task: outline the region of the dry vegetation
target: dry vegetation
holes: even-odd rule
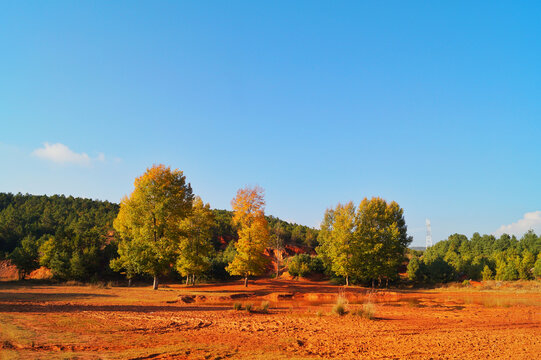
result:
[[[425,359],[429,358],[480,359],[534,359],[541,351],[541,295],[538,282],[522,283],[518,292],[504,284],[493,284],[490,290],[478,286],[430,290],[386,291],[371,293],[365,288],[353,287],[346,289],[320,282],[275,280],[259,280],[247,289],[240,283],[199,286],[195,288],[172,284],[154,292],[150,287],[35,285],[27,283],[0,283],[0,349],[2,359],[299,359],[325,358],[346,359],[372,358]],[[341,317],[332,312],[340,293],[348,311]],[[240,304],[243,311],[234,311],[234,304]],[[244,311],[252,304],[251,311]]]

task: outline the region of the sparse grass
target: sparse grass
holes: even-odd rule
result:
[[[323,312],[320,310],[319,309],[316,313],[317,318],[318,317],[322,317],[323,316]]]
[[[339,297],[337,300],[337,301],[333,308],[333,312],[340,316],[342,316],[348,313],[347,306],[348,302],[346,301],[348,300],[343,297]]]
[[[238,302],[235,302],[233,305],[234,310],[238,311],[242,310],[242,304]]]
[[[376,305],[371,302],[367,302],[363,304],[360,308],[353,312],[353,315],[359,316],[370,320],[374,319],[374,318],[376,311],[375,306]]]
[[[261,304],[260,308],[260,312],[264,313],[268,313],[268,311],[270,304],[268,301],[263,301]]]
[[[253,304],[251,303],[246,303],[245,306],[246,313],[247,311],[248,313],[252,312],[253,306]]]

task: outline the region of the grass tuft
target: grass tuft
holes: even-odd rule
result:
[[[337,300],[337,301],[333,308],[333,312],[340,316],[347,314],[347,301],[345,298],[341,297],[340,296]]]
[[[245,305],[245,310],[250,313],[251,311],[252,313],[253,305],[252,303],[248,303],[246,304]]]
[[[238,302],[235,302],[233,305],[234,310],[238,311],[242,310],[242,304]]]
[[[268,311],[270,304],[268,301],[264,301],[261,303],[260,310],[263,313],[268,313]]]

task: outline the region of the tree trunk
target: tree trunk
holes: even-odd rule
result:
[[[186,280],[186,285],[187,287],[189,285],[189,281],[190,277],[188,273]]]
[[[195,274],[192,274],[192,286],[195,286]]]
[[[244,286],[247,287],[248,285],[248,277],[246,274],[244,281]]]
[[[132,285],[132,278],[128,278],[128,287],[131,287]]]
[[[349,286],[349,277],[350,276],[346,275],[346,286]]]
[[[159,283],[158,278],[158,277],[156,274],[154,277],[153,288],[153,290],[157,290],[158,288]]]

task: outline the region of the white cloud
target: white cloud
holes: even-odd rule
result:
[[[78,153],[73,151],[65,145],[60,143],[50,144],[46,142],[43,147],[37,149],[32,152],[33,155],[42,159],[61,164],[74,164],[84,166],[90,166],[93,161],[105,161],[105,155],[101,153],[94,159],[90,157],[85,153]]]
[[[541,232],[541,211],[535,211],[533,212],[525,213],[522,219],[518,220],[518,221],[508,225],[503,225],[499,228],[493,233],[495,236],[499,236],[504,233],[511,235],[521,236],[525,233],[531,229],[537,233]]]

